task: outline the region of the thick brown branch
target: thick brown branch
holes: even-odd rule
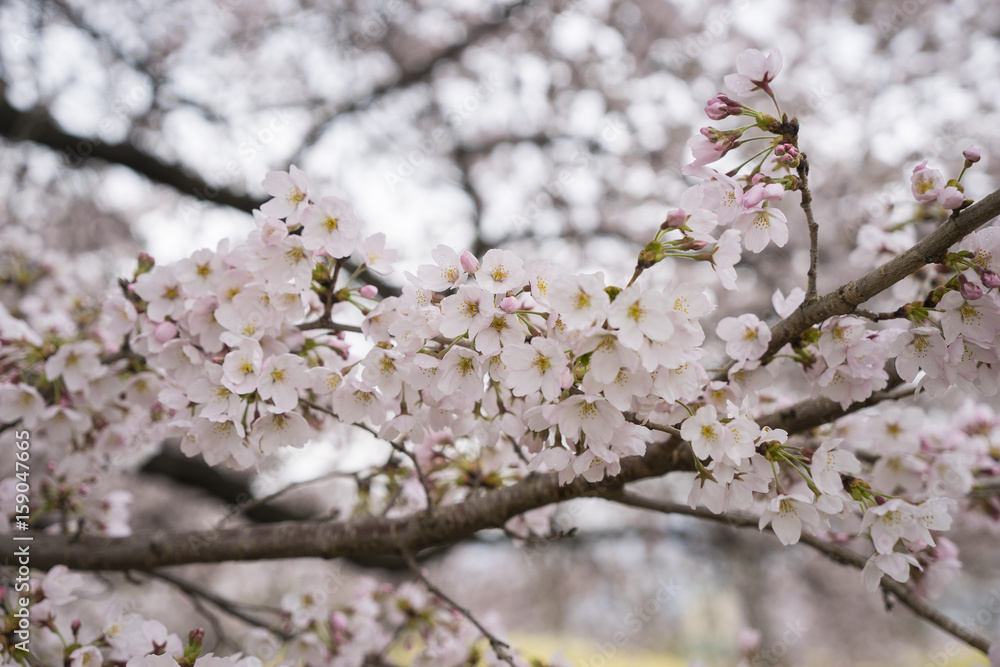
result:
[[[790,434],[802,432],[829,423],[846,415],[887,400],[894,400],[912,395],[913,388],[894,391],[904,383],[892,368],[886,388],[871,395],[868,399],[851,404],[845,409],[837,402],[824,397],[803,400],[787,408],[775,412],[759,420],[759,425],[783,429]]]
[[[849,314],[857,307],[924,266],[941,260],[949,247],[1000,214],[1000,190],[992,193],[951,218],[905,253],[876,268],[866,275],[832,292],[812,301],[807,301],[791,315],[772,327],[772,340],[763,358],[768,359],[810,327],[831,317]]]
[[[80,570],[152,569],[163,566],[196,563],[311,557],[329,558],[366,556],[402,552],[417,553],[426,548],[455,542],[483,529],[502,527],[507,520],[531,509],[577,497],[601,495],[629,481],[662,475],[673,470],[686,469],[689,464],[683,443],[672,438],[667,444],[651,445],[646,455],[622,460],[622,473],[610,480],[595,484],[580,478],[566,485],[560,485],[555,474],[533,475],[513,486],[480,495],[464,502],[401,518],[373,518],[344,522],[291,522],[202,532],[140,534],[125,538],[89,537],[74,538],[63,535],[33,535],[32,565],[46,570],[59,563]]]

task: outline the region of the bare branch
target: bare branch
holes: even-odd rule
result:
[[[250,625],[266,629],[287,641],[295,636],[288,634],[271,624],[244,613],[237,608],[237,604],[216,595],[199,586],[169,574],[159,571],[144,572],[149,577],[159,579],[170,584],[186,594],[194,600],[205,600],[230,616]]]
[[[499,639],[487,630],[474,616],[471,612],[454,601],[439,588],[428,580],[411,554],[405,551],[402,554],[414,575],[419,579],[430,592],[442,600],[469,620],[489,642],[498,659],[514,667],[515,663],[509,653],[509,645]]]
[[[989,650],[990,640],[960,625],[932,606],[921,600],[911,588],[884,576],[880,587],[889,592],[916,614],[985,654]],[[717,516],[704,508],[693,509],[686,505],[655,500],[630,492],[624,492],[609,499],[624,505],[670,514],[683,514],[742,528],[758,528],[760,518],[729,512]],[[800,540],[836,562],[859,569],[864,568],[867,559],[851,550],[830,543],[803,532]]]
[[[802,155],[798,171],[800,182],[801,200],[800,204],[806,216],[810,239],[810,264],[807,276],[808,281],[805,302],[813,300],[817,295],[818,236],[819,228],[812,210],[812,196],[808,186],[808,163],[805,155]]]

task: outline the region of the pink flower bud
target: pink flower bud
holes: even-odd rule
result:
[[[683,226],[687,220],[687,215],[684,209],[674,209],[669,211],[665,221],[661,227],[665,229],[674,229]]]
[[[937,541],[937,545],[933,553],[936,559],[941,560],[957,560],[959,555],[959,551],[955,543],[948,539],[941,536]]]
[[[755,650],[759,647],[761,639],[761,634],[758,630],[751,628],[746,628],[740,631],[738,639],[740,650],[744,653],[748,653]]]
[[[177,328],[175,324],[171,322],[162,322],[155,326],[153,334],[154,339],[159,343],[163,344],[174,338],[177,333]]]
[[[519,302],[517,298],[512,296],[506,296],[500,303],[500,308],[505,312],[509,314],[514,312],[519,309]]]
[[[989,289],[995,289],[1000,288],[1000,275],[990,270],[982,270],[980,273],[981,280],[984,286]]]
[[[942,189],[937,196],[937,201],[943,208],[951,210],[959,208],[964,201],[964,194],[954,186],[949,186]]]
[[[460,262],[462,266],[468,273],[473,274],[479,269],[479,261],[470,251],[466,250],[460,255]]]
[[[331,613],[330,618],[330,626],[335,630],[343,631],[347,629],[349,625],[347,617],[340,611]]]
[[[560,376],[561,385],[561,389],[565,390],[574,384],[575,379],[573,373],[568,366],[567,366],[562,369]]]
[[[719,93],[708,101],[705,111],[709,118],[713,120],[721,120],[733,115],[740,115],[744,107],[741,103],[734,101],[724,94]]]
[[[966,301],[976,300],[982,297],[983,293],[981,288],[968,280],[964,275],[959,275],[959,292]]]
[[[981,158],[981,152],[979,148],[974,145],[970,145],[963,151],[963,155],[968,162],[973,163],[977,163]]]
[[[366,285],[361,287],[359,291],[360,295],[364,298],[370,299],[375,297],[377,295],[378,291],[376,287],[372,285]]]

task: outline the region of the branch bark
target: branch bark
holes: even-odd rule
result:
[[[807,301],[791,315],[772,327],[772,340],[763,358],[768,360],[786,344],[792,341],[808,328],[831,317],[849,314],[857,307],[906,277],[928,264],[941,261],[949,248],[963,238],[1000,214],[1000,189],[990,194],[959,213],[953,215],[942,225],[903,254],[876,268],[864,276],[840,287],[835,291],[811,301]]]
[[[289,522],[201,532],[140,534],[125,538],[54,535],[33,535],[32,566],[44,569],[63,564],[77,570],[147,570],[170,565],[307,557],[332,558],[407,553],[415,554],[426,548],[452,543],[483,529],[502,527],[507,520],[534,508],[583,496],[598,496],[616,489],[628,482],[684,469],[690,465],[686,445],[673,437],[667,443],[650,445],[645,457],[624,458],[620,475],[598,483],[590,483],[581,478],[561,486],[555,474],[531,475],[515,485],[480,495],[461,503],[399,518],[369,518],[345,522]]]

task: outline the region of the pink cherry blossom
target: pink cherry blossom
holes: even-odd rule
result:
[[[611,306],[608,315],[608,323],[618,330],[618,338],[625,345],[634,350],[639,350],[645,338],[664,342],[673,334],[674,327],[669,315],[669,306],[665,294],[658,290],[642,290],[636,284],[620,292]]]
[[[544,338],[534,337],[529,344],[518,344],[505,347],[500,356],[508,371],[506,383],[516,396],[524,396],[539,390],[548,402],[555,400],[561,392],[561,374],[567,363],[566,356],[557,342]]]
[[[458,254],[448,246],[442,244],[435,247],[430,254],[436,263],[435,265],[423,265],[418,268],[417,275],[420,281],[428,288],[435,291],[444,291],[459,286],[466,277],[466,270]]]
[[[782,494],[770,500],[768,506],[761,514],[759,525],[761,529],[770,524],[774,532],[781,542],[786,545],[795,544],[799,541],[803,523],[819,528],[820,521],[820,514],[807,497],[799,494],[788,495]]]
[[[564,276],[555,280],[552,285],[549,303],[559,314],[565,324],[570,327],[579,328],[602,323],[607,316],[610,301],[606,292],[603,274],[599,273],[573,277]]]
[[[729,74],[724,77],[725,84],[737,95],[745,95],[759,89],[764,91],[770,95],[772,91],[769,85],[775,78],[780,71],[783,63],[782,54],[777,48],[772,48],[768,56],[764,56],[762,52],[756,49],[749,49],[740,54],[736,59],[737,74]]]
[[[263,182],[264,189],[274,198],[261,206],[261,210],[265,215],[285,219],[289,226],[295,226],[308,203],[308,196],[309,184],[306,175],[292,164],[288,172],[280,172],[276,171],[268,172]]]
[[[616,429],[625,423],[620,410],[613,407],[607,400],[595,395],[573,395],[559,402],[552,414],[551,418],[558,423],[563,432],[572,438],[578,438],[581,432],[587,436],[587,440],[590,445],[605,445],[609,443]]]
[[[743,238],[746,248],[752,252],[761,252],[772,240],[777,247],[783,247],[787,242],[789,237],[786,217],[780,209],[768,206],[751,209],[736,218],[733,228],[743,233]]]
[[[490,249],[484,256],[481,264],[475,274],[476,281],[485,291],[495,294],[503,294],[509,291],[518,289],[526,284],[526,273],[523,268],[523,261],[511,251],[495,249]]]
[[[726,352],[732,358],[738,361],[745,361],[749,359],[758,359],[766,351],[772,337],[770,329],[754,314],[744,314],[737,317],[728,317],[721,320],[717,328],[717,334],[721,339],[726,341]]]
[[[316,204],[306,207],[301,214],[302,233],[301,237],[303,246],[310,251],[336,258],[342,258],[351,255],[361,230],[361,225],[348,203],[334,197],[323,197]]]
[[[387,275],[392,272],[392,265],[398,258],[398,251],[386,248],[386,235],[380,232],[365,238],[358,242],[356,252],[360,263],[365,265],[369,269],[382,275]]]

